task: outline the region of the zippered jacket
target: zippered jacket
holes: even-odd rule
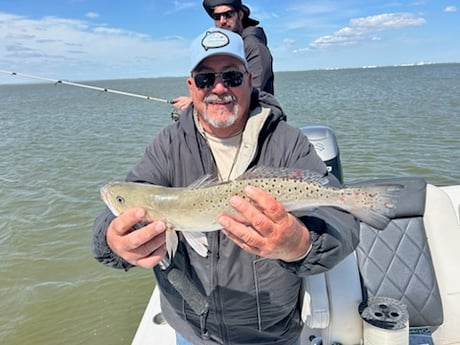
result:
[[[220,231],[206,232],[210,252],[206,258],[199,256],[188,244],[178,231],[181,241],[173,263],[192,283],[209,304],[209,311],[204,315],[197,315],[168,280],[164,272],[157,265],[154,269],[157,284],[160,288],[163,314],[173,328],[194,344],[293,344],[300,335],[302,327],[300,313],[303,295],[302,277],[323,272],[333,267],[354,250],[358,243],[359,222],[348,213],[330,207],[320,207],[299,218],[310,230],[312,241],[312,249],[306,257],[296,262],[288,262],[260,257],[246,252],[238,247]],[[250,116],[245,129],[236,167],[240,173],[254,166],[283,167],[307,169],[325,176],[329,173],[306,136],[297,128],[288,125],[280,107],[271,95],[254,91],[252,97]],[[180,121],[163,129],[147,147],[144,155],[127,176],[128,181],[144,182],[171,187],[185,187],[207,174],[216,175],[216,166],[211,150],[197,129],[193,117],[193,105],[182,114]],[[105,233],[113,217],[107,209],[93,224],[93,250],[95,258],[109,266],[128,269],[132,266],[112,253],[105,240]],[[331,177],[331,184],[339,185],[337,180]]]

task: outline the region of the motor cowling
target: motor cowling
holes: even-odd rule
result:
[[[342,184],[343,182],[343,175],[338,144],[335,134],[330,127],[319,125],[309,126],[301,127],[300,129],[304,135],[306,135],[314,146],[318,154],[327,166],[329,172],[333,174]]]

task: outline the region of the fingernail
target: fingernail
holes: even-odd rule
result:
[[[224,217],[220,217],[218,220],[219,224],[223,227],[226,228],[228,225],[228,220]]]
[[[249,196],[253,195],[255,191],[255,188],[252,186],[246,186],[245,189],[245,193]]]
[[[143,218],[144,218],[145,214],[145,210],[141,208],[137,210],[136,213],[136,217],[140,219]]]
[[[164,223],[160,222],[157,222],[155,225],[155,230],[160,232],[165,230],[165,228],[166,228]]]
[[[231,196],[230,203],[233,206],[238,206],[241,202],[240,198],[237,196],[233,196],[232,198]]]

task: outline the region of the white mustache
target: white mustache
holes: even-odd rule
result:
[[[203,101],[207,104],[212,103],[236,103],[236,99],[234,96],[230,95],[222,95],[213,94],[206,96]]]

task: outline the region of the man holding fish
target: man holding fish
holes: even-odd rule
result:
[[[153,196],[138,203],[128,203],[129,195],[118,192],[111,196],[108,186],[101,193],[109,208],[96,219],[93,230],[93,252],[98,261],[112,267],[127,269],[136,266],[154,269],[155,277],[161,292],[163,314],[177,334],[178,344],[300,344],[302,277],[330,269],[352,252],[359,242],[359,223],[353,215],[337,207],[323,206],[293,214],[277,197],[251,183],[242,186],[242,194],[204,193],[209,186],[226,186],[225,181],[239,181],[245,173],[252,179],[266,178],[269,173],[277,192],[276,168],[288,168],[288,175],[298,170],[311,172],[320,185],[338,186],[337,180],[328,175],[326,167],[301,131],[287,124],[282,110],[272,95],[252,89],[252,75],[248,71],[242,39],[238,34],[220,28],[211,28],[196,38],[191,47],[191,76],[186,80],[194,104],[181,115],[180,121],[163,129],[147,148],[144,155],[127,176],[127,181],[153,184],[180,196],[176,200],[170,194]],[[183,273],[206,302],[206,311],[200,315],[169,279],[167,273],[171,266]],[[194,218],[214,208],[218,210],[216,219],[207,227]],[[204,192],[192,201],[182,197],[189,191],[200,192]],[[179,237],[177,243],[169,243],[169,233]],[[219,208],[222,203],[229,204],[230,211]],[[166,210],[156,208],[167,200]],[[228,200],[217,200],[221,195],[228,195]],[[167,247],[175,252],[167,255]],[[175,216],[183,220],[175,222]],[[214,182],[210,176],[222,183]]]

